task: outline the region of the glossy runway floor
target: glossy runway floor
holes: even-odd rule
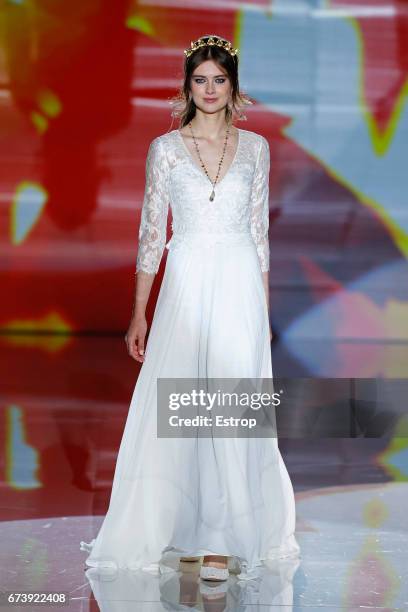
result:
[[[143,572],[99,573],[85,566],[86,553],[80,551],[78,542],[92,540],[107,509],[115,460],[137,372],[134,363],[124,355],[122,338],[76,339],[78,354],[72,351],[68,361],[57,368],[41,368],[41,363],[24,361],[24,389],[20,384],[22,373],[18,371],[4,382],[1,436],[3,449],[0,512],[0,591],[64,592],[69,594],[70,606],[51,606],[51,610],[120,612],[175,610],[247,611],[356,610],[408,610],[408,521],[407,442],[403,435],[379,438],[280,439],[279,445],[295,489],[297,518],[296,535],[301,548],[301,558],[295,561],[280,561],[269,565],[258,580],[240,581],[232,574],[227,583],[215,587],[198,579],[199,563],[181,563],[176,572],[155,576]],[[13,610],[41,610],[44,606],[14,606]]]
[[[50,591],[67,591],[70,597],[70,610],[132,611],[137,610],[178,610],[189,609],[222,611],[343,609],[408,610],[408,568],[406,563],[408,544],[407,505],[408,485],[403,482],[380,485],[334,487],[297,494],[298,523],[297,528],[302,555],[299,560],[274,562],[269,565],[260,579],[242,582],[232,575],[227,583],[215,587],[198,579],[199,563],[180,563],[179,571],[157,576],[141,572],[103,573],[84,568],[84,554],[78,551],[78,543],[84,534],[89,537],[100,523],[100,517],[63,517],[3,522],[1,526],[1,590]]]
[[[272,562],[259,580],[241,581],[231,574],[228,583],[215,587],[198,579],[199,563],[180,563],[180,570],[159,577],[142,572],[99,573],[92,568],[85,570],[82,553],[78,552],[78,542],[84,534],[90,534],[100,522],[100,517],[71,516],[3,522],[1,526],[1,590],[27,590],[68,591],[70,596],[69,610],[135,611],[140,610],[277,610],[343,609],[408,610],[408,575],[407,558],[408,538],[407,511],[408,485],[404,483],[390,483],[382,485],[360,485],[312,490],[297,494],[298,525],[297,530],[302,551],[301,560]]]

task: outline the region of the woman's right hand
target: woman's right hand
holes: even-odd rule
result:
[[[145,316],[140,316],[136,318],[132,318],[129,328],[125,336],[125,340],[127,345],[128,354],[137,361],[144,362],[145,356],[144,357],[145,349],[145,340],[147,329],[147,322]]]

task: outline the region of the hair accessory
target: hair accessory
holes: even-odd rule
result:
[[[198,38],[195,42],[191,41],[191,45],[189,49],[185,49],[184,53],[187,58],[193,53],[200,48],[206,46],[217,46],[222,48],[226,50],[232,57],[238,54],[239,50],[233,48],[231,42],[216,35],[209,35]]]

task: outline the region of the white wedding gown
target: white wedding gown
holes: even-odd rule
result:
[[[215,186],[216,198],[210,202],[211,183],[192,157],[178,129],[159,136],[150,143],[146,164],[146,182],[139,236],[136,270],[156,274],[165,246],[169,250],[164,274],[145,352],[145,358],[136,383],[118,456],[108,512],[95,539],[89,543],[81,542],[81,549],[90,552],[85,562],[89,567],[139,570],[161,573],[169,571],[168,560],[178,556],[229,555],[229,568],[243,578],[252,578],[265,560],[300,556],[300,548],[295,537],[295,503],[292,485],[275,437],[257,438],[157,438],[156,378],[273,378],[267,306],[261,272],[269,270],[269,145],[264,136],[239,128],[238,148],[226,174]],[[169,204],[172,211],[172,238],[166,246],[166,226]]]

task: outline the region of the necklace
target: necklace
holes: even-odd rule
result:
[[[192,128],[191,122],[189,122],[189,125],[194,143],[197,153],[199,159],[202,167],[204,171],[211,183],[212,183],[213,187],[209,200],[213,201],[215,197],[215,193],[214,188],[217,181],[219,177],[220,169],[224,158],[227,145],[230,127],[229,124],[227,127],[225,140],[222,154],[220,160],[218,168],[217,175],[213,183],[209,176],[206,168],[202,160],[199,150]]]

